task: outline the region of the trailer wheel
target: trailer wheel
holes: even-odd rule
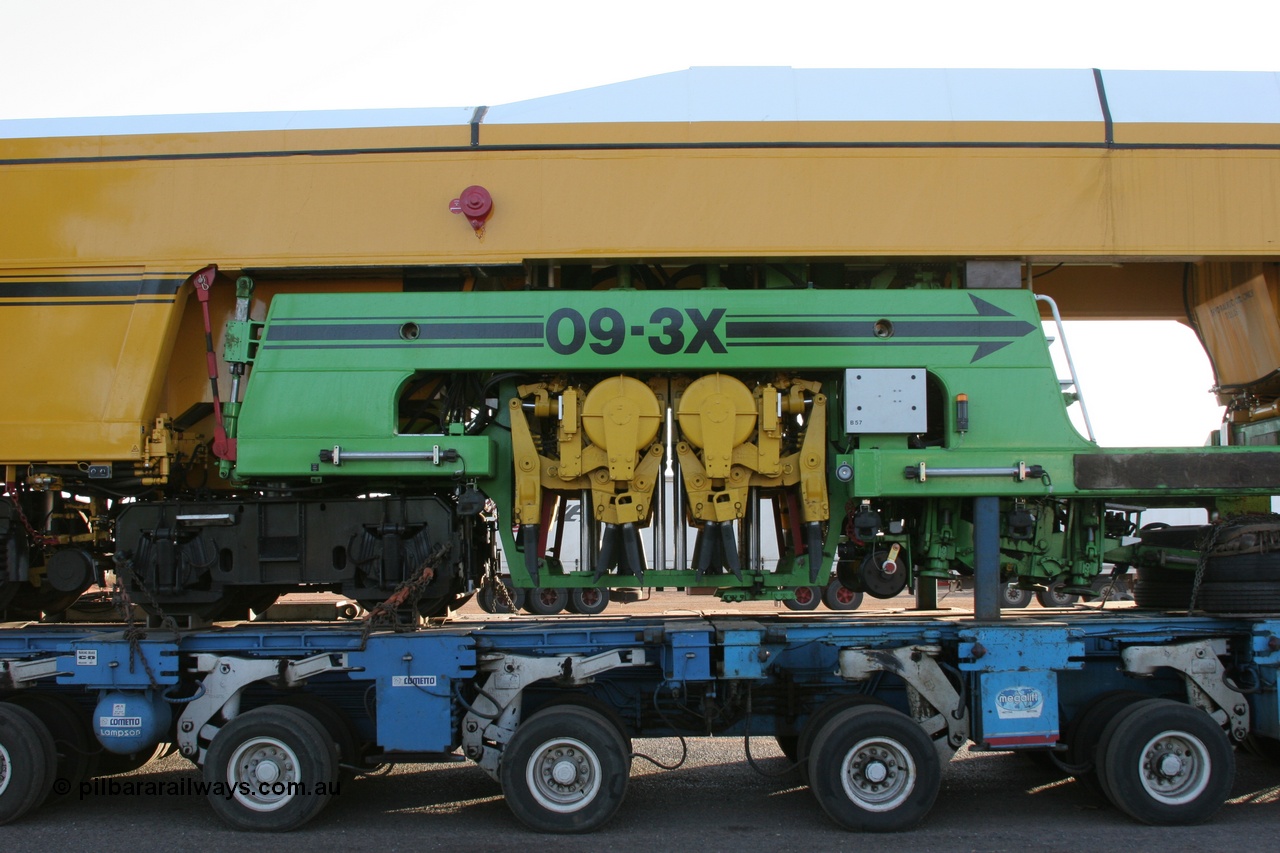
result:
[[[52,804],[65,800],[78,790],[80,783],[96,775],[99,756],[103,751],[89,727],[90,719],[86,711],[65,697],[43,693],[21,693],[12,697],[8,701],[33,713],[48,729],[54,743],[56,756],[54,777],[67,783],[48,795],[44,804]]]
[[[607,607],[610,601],[610,594],[608,588],[596,587],[576,588],[570,591],[567,606],[570,612],[585,615],[596,615],[602,613]]]
[[[886,832],[903,830],[918,824],[932,808],[940,788],[941,769],[937,752],[924,730],[906,715],[889,708],[867,706],[848,709],[829,720],[815,739],[809,761],[810,786],[823,809],[834,821],[849,830]]]
[[[1280,764],[1280,740],[1263,735],[1249,734],[1242,745],[1246,750],[1258,757],[1273,763]]]
[[[1112,719],[1129,706],[1148,698],[1147,694],[1126,690],[1115,690],[1098,695],[1083,705],[1069,723],[1063,733],[1063,739],[1068,747],[1069,772],[1083,785],[1098,792],[1103,791],[1096,758],[1097,748],[1104,730]]]
[[[1112,720],[1099,743],[1098,754],[1106,792],[1114,805],[1135,819],[1151,825],[1183,825],[1201,823],[1213,815],[1229,796],[1235,773],[1234,753],[1225,732],[1204,711],[1172,700],[1150,699],[1127,707]]]
[[[507,805],[519,820],[534,831],[566,833],[589,832],[599,828],[614,815],[624,799],[629,773],[629,752],[613,724],[599,714],[588,709],[560,705],[546,708],[521,723],[502,753],[499,775]]]
[[[1048,588],[1034,592],[1036,599],[1043,608],[1060,608],[1073,606],[1079,599],[1079,594],[1065,592],[1062,583],[1053,583]]]
[[[816,609],[823,599],[823,590],[819,587],[809,586],[795,587],[793,599],[783,599],[783,606],[792,611],[811,611]]]
[[[133,754],[118,754],[105,751],[100,752],[97,757],[97,765],[94,771],[94,777],[107,777],[131,772],[167,755],[173,746],[171,742],[162,742],[151,748],[145,749]]]
[[[43,802],[47,797],[55,780],[56,768],[55,745],[48,729],[31,711],[8,702],[0,702],[0,825],[16,820]]]
[[[561,588],[540,588],[530,590],[525,602],[525,607],[531,614],[546,616],[557,614],[564,610],[568,601],[568,594],[566,590]]]
[[[215,812],[234,828],[253,831],[286,831],[297,828],[315,817],[329,801],[335,784],[338,760],[335,746],[316,718],[296,708],[275,705],[257,708],[237,716],[214,736],[204,764],[204,780],[210,787],[208,799]]]
[[[827,586],[823,595],[823,601],[829,609],[840,611],[850,611],[858,609],[863,600],[863,593],[854,591],[843,585],[838,578],[832,580]]]
[[[1018,609],[1027,607],[1032,599],[1034,594],[1032,590],[1022,589],[1018,587],[1016,583],[1008,583],[1001,586],[1000,603],[1001,609]]]
[[[883,701],[871,695],[854,694],[837,698],[829,701],[817,709],[808,719],[798,735],[795,760],[799,763],[799,771],[803,781],[809,784],[809,756],[816,737],[829,720],[844,711],[854,708],[872,705],[887,707]]]
[[[278,701],[280,705],[297,709],[311,716],[320,726],[334,744],[339,764],[338,778],[341,782],[353,780],[357,772],[354,768],[362,764],[363,750],[360,738],[355,726],[344,712],[331,702],[310,693],[293,693],[285,696]]]

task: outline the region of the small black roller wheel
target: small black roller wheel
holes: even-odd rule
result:
[[[1212,816],[1229,796],[1235,773],[1234,753],[1224,730],[1203,711],[1179,702],[1163,699],[1150,699],[1127,707],[1112,719],[1098,744],[1098,756],[1105,790],[1114,805],[1135,819],[1151,825],[1184,825],[1200,823]]]
[[[863,593],[854,591],[843,585],[838,578],[832,580],[827,586],[823,595],[823,602],[830,609],[838,611],[856,611],[863,601]]]
[[[530,590],[524,604],[529,613],[536,615],[547,616],[557,614],[564,610],[568,602],[568,593],[566,589],[558,588],[540,588]]]
[[[528,827],[539,832],[572,833],[593,831],[607,822],[616,812],[625,797],[631,755],[613,724],[592,710],[565,705],[549,707],[521,722],[503,752],[498,773],[506,802],[517,818]]]
[[[568,598],[567,607],[571,612],[584,615],[597,615],[605,611],[610,601],[610,594],[608,588],[594,587],[576,588],[570,591]]]
[[[802,779],[807,783],[809,779],[808,774],[808,760],[812,746],[817,735],[830,720],[842,712],[852,708],[873,705],[887,707],[883,701],[873,696],[861,694],[853,694],[832,699],[814,711],[801,729],[797,737],[796,755],[794,760],[799,762],[799,771]]]
[[[905,830],[918,824],[932,808],[941,785],[941,767],[937,750],[922,728],[904,713],[888,708],[869,705],[845,710],[828,721],[815,738],[809,758],[810,786],[823,809],[837,824],[854,831],[887,832]]]
[[[502,589],[493,582],[486,580],[477,594],[477,601],[482,610],[488,613],[498,614],[505,613],[517,613],[525,604],[525,590],[514,587],[509,578],[503,578],[496,583],[501,583]]]
[[[241,714],[222,727],[214,737],[205,758],[204,781],[209,787],[208,799],[215,812],[234,828],[252,831],[287,831],[300,827],[316,816],[330,800],[337,777],[338,756],[333,742],[317,719],[296,708],[275,705],[261,707]]]
[[[48,729],[53,740],[56,754],[56,767],[55,778],[66,783],[51,791],[45,803],[52,804],[65,800],[78,790],[80,783],[97,775],[98,756],[104,752],[90,728],[90,716],[87,710],[66,697],[47,693],[19,693],[8,700],[32,712]]]
[[[1002,585],[1000,596],[1000,608],[1005,609],[1019,609],[1027,607],[1030,603],[1034,594],[1032,590],[1019,588],[1015,582]]]
[[[29,710],[9,702],[0,702],[0,825],[16,820],[41,804],[48,796],[56,777],[57,756],[53,739],[47,727]]]
[[[1061,608],[1073,606],[1079,599],[1079,594],[1065,592],[1064,588],[1062,583],[1055,583],[1042,590],[1037,590],[1035,594],[1036,599],[1043,608]]]
[[[794,599],[783,599],[783,604],[787,609],[795,611],[811,611],[817,608],[823,597],[823,591],[820,587],[805,586],[794,589]]]

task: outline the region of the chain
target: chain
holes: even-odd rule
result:
[[[17,487],[15,484],[3,483],[3,489],[12,502],[17,512],[17,516],[31,540],[37,544],[44,546],[54,545],[58,543],[58,537],[39,533],[29,521],[22,507],[18,497]]]
[[[175,620],[164,612],[149,589],[133,571],[132,559],[119,553],[114,558],[116,569],[116,579],[111,593],[113,605],[117,608],[125,622],[124,638],[130,645],[129,672],[135,672],[135,662],[140,660],[152,689],[163,692],[163,687],[159,682],[141,646],[141,641],[147,638],[148,634],[146,627],[138,624],[133,614],[133,603],[121,578],[122,570],[127,572],[132,581],[148,600],[155,613],[161,620],[161,626],[177,635],[179,630]]]
[[[421,595],[434,580],[436,575],[436,568],[448,553],[450,547],[446,544],[441,544],[427,556],[417,573],[405,579],[388,598],[377,604],[365,615],[361,641],[363,647],[375,627],[379,625],[396,625],[395,611],[407,602],[416,602]]]

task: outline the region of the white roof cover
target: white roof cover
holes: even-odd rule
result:
[[[1090,122],[1104,119],[1094,70],[874,69],[795,69],[784,67],[698,67],[646,78],[491,107],[483,116],[483,124],[496,125],[628,122],[812,122],[839,121]],[[1113,122],[1280,123],[1280,74],[1273,72],[1200,72],[1102,71],[1101,76]],[[467,125],[476,114],[474,107],[280,112],[80,118],[0,120],[0,138],[21,138],[244,131]]]

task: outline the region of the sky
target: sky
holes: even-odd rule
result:
[[[875,0],[752,2],[648,0],[644,3],[489,0],[399,0],[221,0],[209,3],[145,0],[0,0],[0,119],[246,111],[495,105],[699,66],[1071,68],[1280,71],[1275,39],[1280,29],[1280,0],[1220,0],[1210,3],[1175,0]],[[1208,393],[1213,374],[1190,331],[1175,324],[1094,324],[1071,324],[1067,330],[1100,443],[1107,446],[1200,445],[1221,417]],[[1161,425],[1153,432],[1146,410],[1158,402]]]

